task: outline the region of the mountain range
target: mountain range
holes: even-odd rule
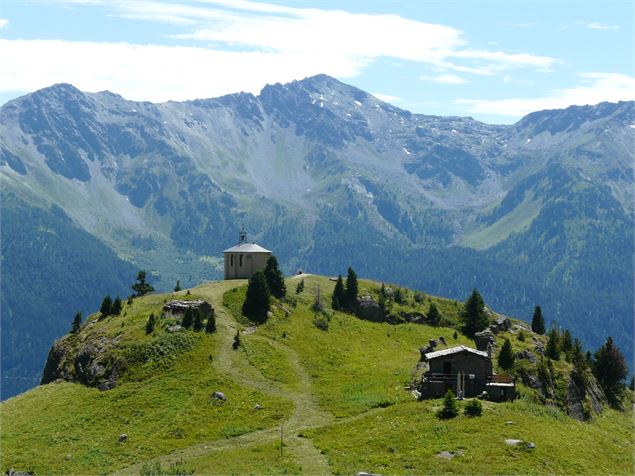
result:
[[[635,102],[606,103],[531,113],[513,125],[489,125],[470,118],[413,114],[327,76],[321,75],[286,84],[267,85],[258,96],[241,93],[210,99],[156,104],[126,100],[112,92],[85,93],[68,84],[58,84],[11,101],[0,108],[0,171],[2,194],[2,399],[38,384],[50,342],[67,331],[75,311],[94,309],[105,294],[126,296],[138,269],[146,269],[157,290],[171,289],[178,278],[183,286],[221,277],[221,251],[235,242],[243,223],[253,240],[274,251],[287,273],[302,270],[334,276],[345,262],[365,276],[463,300],[475,286],[490,305],[507,314],[529,320],[535,305],[541,305],[548,324],[571,329],[591,349],[612,334],[630,362],[633,356],[633,161],[635,157]]]

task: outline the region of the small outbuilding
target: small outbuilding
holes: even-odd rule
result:
[[[255,243],[247,243],[247,235],[243,227],[239,235],[239,240],[238,244],[228,249],[224,250],[224,280],[237,279],[249,279],[257,271],[261,271],[265,269],[267,261],[271,255],[273,253]]]
[[[481,395],[486,391],[489,396],[490,392],[496,393],[490,399],[499,401],[513,399],[515,392],[514,379],[505,375],[494,375],[490,353],[461,345],[454,347],[432,352],[422,353],[422,361],[428,365],[428,369],[423,375],[420,392],[422,398],[434,398],[443,396],[450,388],[457,396],[466,397],[473,397]]]

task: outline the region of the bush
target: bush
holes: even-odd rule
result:
[[[155,327],[156,321],[154,314],[150,314],[149,318],[146,324],[145,330],[146,334],[150,334],[154,331]]]
[[[518,335],[517,337],[519,341],[524,342],[526,339],[526,334],[524,330],[521,330]]]
[[[325,317],[321,316],[320,317],[316,317],[313,322],[315,326],[319,329],[323,331],[328,331],[329,326],[329,322],[328,321]]]
[[[304,279],[302,278],[298,283],[296,287],[296,294],[299,294],[303,292],[304,290]]]
[[[464,414],[471,417],[480,416],[482,415],[482,405],[480,401],[476,399],[474,399],[469,401],[466,405],[464,410]]]
[[[438,411],[437,414],[438,418],[447,419],[456,417],[459,413],[459,406],[456,400],[455,401],[455,396],[452,390],[449,388],[444,397],[443,404],[443,408]]]

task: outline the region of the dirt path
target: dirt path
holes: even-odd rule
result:
[[[286,448],[294,457],[297,464],[301,465],[303,474],[320,475],[330,474],[327,458],[315,447],[310,439],[298,436],[302,430],[325,425],[334,421],[333,416],[321,409],[317,403],[311,389],[312,381],[301,364],[298,354],[291,348],[278,342],[270,342],[283,352],[297,376],[299,384],[292,390],[266,378],[255,368],[250,365],[244,353],[231,349],[235,334],[243,328],[222,305],[222,297],[224,293],[235,286],[243,284],[243,281],[223,281],[200,286],[192,290],[194,294],[202,296],[211,302],[216,312],[218,354],[214,361],[215,368],[218,372],[229,376],[239,384],[257,389],[263,393],[292,400],[295,408],[289,419],[283,422],[284,437]],[[228,439],[224,438],[203,443],[180,449],[152,460],[167,464],[206,455],[211,452],[263,443],[278,439],[280,435],[280,427],[273,427]],[[118,474],[138,474],[142,463],[121,470]]]

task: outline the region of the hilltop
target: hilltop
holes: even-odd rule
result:
[[[133,269],[151,270],[158,289],[171,289],[178,278],[185,287],[221,275],[220,253],[232,240],[241,222],[254,238],[274,249],[288,274],[300,268],[328,275],[344,259],[362,274],[461,300],[476,285],[495,309],[528,320],[536,303],[542,305],[547,321],[572,329],[588,347],[598,347],[609,332],[632,361],[633,269],[624,256],[633,256],[633,146],[635,109],[633,101],[533,112],[512,126],[486,124],[467,117],[444,117],[410,113],[331,77],[320,75],[285,84],[268,85],[257,95],[238,93],[215,98],[157,104],[129,101],[111,92],[86,93],[69,84],[56,84],[9,102],[0,108],[0,181],[3,203],[2,224],[2,348],[2,394],[6,397],[37,383],[51,341],[67,330],[61,309],[92,310],[112,283],[129,283]],[[93,269],[92,252],[102,257],[92,278],[79,278],[86,269]],[[55,289],[50,283],[67,283],[76,293]],[[91,253],[74,255],[90,239]],[[52,251],[75,259],[51,259]],[[33,268],[48,280],[33,280]],[[20,298],[26,293],[35,295],[30,302]]]
[[[604,405],[600,413],[591,411],[589,421],[581,422],[567,415],[571,365],[563,359],[553,363],[553,394],[523,384],[524,378],[517,378],[518,400],[504,403],[483,402],[483,416],[439,420],[435,414],[442,404],[440,400],[417,401],[411,392],[422,345],[443,336],[449,346],[474,343],[456,331],[461,303],[399,288],[400,302],[390,301],[390,322],[373,322],[328,308],[334,281],[322,276],[303,275],[287,278],[287,300],[275,301],[268,321],[257,327],[240,314],[246,281],[212,282],[171,294],[152,294],[134,299],[117,317],[92,314],[78,331],[60,338],[51,350],[44,380],[55,380],[2,403],[2,472],[12,468],[44,474],[104,473],[153,474],[161,470],[214,474],[253,473],[353,474],[360,471],[388,474],[456,473],[555,474],[632,474],[633,441],[632,406],[621,412]],[[162,316],[163,304],[174,299],[204,299],[214,307],[217,332],[168,329],[176,323],[169,315]],[[509,337],[515,351],[536,354],[545,337],[532,334],[522,321],[512,320],[512,328],[497,335],[498,345]],[[382,283],[360,280],[360,294],[376,297]],[[443,317],[437,327],[425,321],[429,307],[433,301]],[[529,359],[518,360],[517,374],[535,375]],[[312,309],[318,287],[325,309],[316,314]],[[159,317],[153,333],[145,333],[150,314]],[[507,446],[505,439],[523,440],[520,446]],[[297,294],[293,291],[302,279],[305,289]],[[232,346],[237,332],[241,343],[236,350]],[[284,443],[280,454],[280,432]]]

